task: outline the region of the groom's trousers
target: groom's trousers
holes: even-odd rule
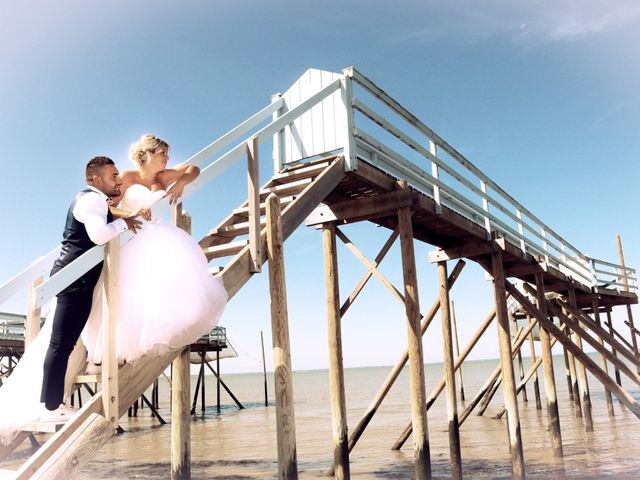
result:
[[[93,289],[91,289],[58,296],[56,309],[53,321],[50,343],[44,361],[44,372],[41,396],[41,402],[44,402],[47,409],[52,410],[56,408],[63,402],[64,390],[64,383],[69,357],[87,321],[91,310]]]

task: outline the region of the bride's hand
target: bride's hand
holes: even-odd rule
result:
[[[167,196],[170,196],[170,205],[177,204],[180,197],[182,196],[185,185],[179,179],[169,190],[167,193]]]

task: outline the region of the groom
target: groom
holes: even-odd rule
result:
[[[56,273],[96,245],[103,245],[129,228],[135,233],[142,223],[134,217],[144,212],[138,212],[128,217],[114,220],[109,208],[110,197],[120,196],[122,183],[118,170],[110,157],[98,156],[89,161],[86,167],[86,179],[87,187],[77,195],[68,210],[64,231],[60,257],[55,261],[51,275]],[[101,262],[68,286],[57,295],[57,305],[53,321],[51,338],[44,362],[44,372],[41,399],[47,411],[44,416],[46,420],[65,420],[73,411],[63,403],[65,376],[69,357],[86,323],[91,309],[93,292],[102,268]]]

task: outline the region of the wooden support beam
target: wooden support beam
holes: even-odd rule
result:
[[[186,346],[172,362],[171,407],[171,480],[187,480],[191,478],[191,457],[190,416],[191,410],[189,405],[190,401],[191,382],[190,371],[190,348]],[[181,209],[183,204],[179,203],[172,209],[172,218],[174,225],[184,230],[187,234],[191,234],[191,217]]]
[[[564,319],[567,317],[566,311],[571,315],[570,319],[579,319],[581,323],[587,325],[595,334],[603,336],[606,342],[615,347],[619,353],[627,359],[632,365],[639,365],[632,351],[626,348],[612,336],[585,314],[560,299],[555,299],[550,305],[551,310],[557,315]]]
[[[617,398],[628,407],[630,411],[640,419],[640,404],[627,392],[620,387],[614,382],[610,378],[604,371],[600,369],[594,361],[571,341],[568,336],[549,320],[539,309],[529,302],[525,295],[519,292],[517,288],[508,282],[505,285],[507,289],[522,306],[535,318],[561,343],[565,345],[567,349],[571,351],[578,360],[584,364],[591,374],[608,387]]]
[[[463,352],[456,358],[455,369],[459,369],[466,358],[488,327],[495,317],[495,307],[485,319],[465,348]],[[445,387],[446,381],[445,374],[443,376],[438,384],[434,389],[427,400],[426,405],[427,412],[431,406],[436,400]],[[391,450],[400,450],[400,449],[412,433],[412,425],[410,422],[394,444]]]
[[[448,283],[447,280],[447,268],[446,261],[438,262],[438,273],[439,293],[441,309],[441,317],[443,341],[443,348],[444,366],[446,381],[446,392],[448,425],[451,474],[452,479],[462,479],[462,466],[459,431],[455,379],[451,318]]]
[[[325,281],[327,296],[326,301],[327,307],[329,353],[329,367],[330,395],[332,411],[332,421],[333,443],[335,477],[339,480],[350,479],[350,474],[347,421],[342,350],[340,302],[336,237],[336,228],[335,223],[328,223],[323,226],[323,242]]]
[[[120,238],[116,237],[108,243],[105,252],[104,266],[105,270],[104,283],[106,298],[103,309],[102,328],[103,335],[102,342],[103,355],[102,364],[102,394],[104,415],[112,424],[115,430],[118,425],[119,417],[118,364],[115,348],[117,316],[119,312],[119,279],[120,257]]]
[[[506,301],[505,284],[501,250],[496,248],[491,256],[494,291],[494,299],[496,308],[502,371],[504,401],[508,415],[507,419],[512,467],[512,475],[514,479],[525,479],[523,447],[516,392],[516,388],[513,368],[509,321]]]
[[[540,394],[538,375],[537,368],[533,370],[534,384],[534,394],[536,406],[537,411],[542,409]],[[528,337],[529,341],[530,353],[530,358],[532,363],[534,364],[538,363],[539,366],[540,362],[537,362],[533,335],[533,331]],[[527,323],[531,323],[532,319],[531,319],[530,315],[527,315]]]
[[[592,308],[593,312],[594,320],[601,329],[601,324],[599,304],[597,295],[592,296]],[[615,413],[613,405],[612,396],[610,391],[605,385],[605,395],[609,416],[611,417],[615,416]],[[603,371],[608,374],[608,367],[607,363],[606,356],[600,353],[600,366]],[[599,344],[604,348],[605,346],[604,340],[601,334],[598,334],[598,340]]]
[[[492,252],[493,246],[491,242],[483,241],[479,241],[460,246],[444,249],[438,248],[435,250],[428,253],[429,262],[434,263],[461,258],[470,258],[487,255]]]
[[[278,479],[283,480],[293,480],[298,479],[293,390],[293,378],[291,366],[284,256],[283,250],[284,236],[279,200],[277,196],[273,194],[267,198],[267,252],[269,263],[269,281],[271,296],[271,307],[272,335],[274,358],[274,373],[278,454]]]
[[[451,300],[451,314],[453,327],[454,347],[455,358],[459,357],[460,353],[459,348],[459,341],[457,329],[457,322],[455,313],[454,302],[455,301]],[[463,403],[465,401],[465,397],[463,381],[462,368],[460,367],[457,371],[460,384],[460,389],[459,387],[460,395],[460,399]]]
[[[398,237],[398,231],[396,228],[387,240],[382,248],[369,267],[352,292],[342,305],[340,309],[340,315],[343,317],[362,290],[388,252],[395,241]]]
[[[594,338],[590,334],[580,327],[577,321],[567,315],[559,308],[551,303],[549,303],[550,309],[567,327],[567,332],[575,332],[598,352],[604,355],[631,379],[635,383],[640,386],[640,376],[635,372],[624,362],[617,357],[615,357]]]
[[[260,250],[261,246],[260,235],[261,231],[260,218],[259,156],[258,137],[254,136],[246,143],[247,153],[247,168],[248,202],[248,234],[250,250],[250,255],[249,268],[252,273],[260,272],[262,263]]]
[[[398,209],[404,207],[413,206],[414,202],[414,194],[409,190],[403,189],[362,198],[333,203],[330,205],[320,205],[309,215],[305,221],[305,225],[313,227],[321,225],[328,222],[336,222],[341,224],[354,222],[395,215]]]
[[[607,326],[612,337],[615,331],[612,324],[611,312],[607,310]],[[622,386],[620,372],[616,365],[614,367],[614,371],[616,382],[619,386]],[[611,348],[613,357],[617,357],[617,353],[615,348],[612,344]]]
[[[349,439],[349,451],[352,451],[360,437],[375,414],[392,386],[404,368],[409,358],[409,353],[407,349],[393,368],[388,375],[385,381],[378,391],[364,414],[352,432]],[[440,300],[438,296],[434,301],[431,307],[427,313],[423,318],[421,324],[421,335],[423,336],[435,316],[439,310],[440,306]],[[465,261],[459,260],[453,270],[448,279],[448,284],[450,290],[455,283],[465,265]],[[328,473],[329,476],[333,475],[333,466]],[[411,422],[408,427],[409,431],[407,438],[411,433]],[[442,382],[442,388],[444,388],[444,379]]]
[[[345,245],[365,266],[401,303],[405,303],[405,298],[401,292],[377,269],[377,265],[368,260],[345,234],[340,229],[336,228],[336,234]]]
[[[543,365],[548,424],[554,456],[557,458],[563,457],[563,449],[556,387],[553,363],[552,348],[549,331],[540,323],[540,331],[541,354]],[[536,292],[536,304],[544,317],[548,319],[547,307],[547,303],[545,295],[544,277],[542,273],[535,274]]]
[[[591,403],[589,385],[584,364],[580,363],[577,366],[577,374],[580,388],[581,398],[581,404],[585,426],[585,430],[589,432],[593,431],[593,424]],[[577,310],[577,305],[574,287],[572,283],[568,290],[569,304],[574,310]],[[582,339],[581,335],[576,331],[574,331],[573,339],[577,347],[581,350],[583,350]],[[577,328],[582,330],[579,318],[574,318]]]
[[[432,479],[426,412],[425,407],[425,387],[424,364],[422,346],[422,337],[420,329],[420,317],[416,270],[413,240],[412,213],[409,207],[404,207],[398,210],[398,225],[401,243],[403,274],[405,289],[405,304],[408,341],[410,385],[413,434],[413,442],[415,462],[415,477],[419,480]]]

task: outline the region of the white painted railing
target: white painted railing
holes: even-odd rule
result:
[[[354,93],[350,103],[355,115],[353,134],[357,156],[402,179],[435,200],[439,211],[444,205],[486,229],[488,238],[492,231],[496,231],[527,253],[537,257],[546,264],[589,287],[604,287],[622,290],[620,266],[589,258],[562,237],[495,183],[460,153],[369,79],[352,67],[343,72],[352,79]],[[630,291],[637,292],[636,270],[626,268]],[[606,271],[602,266],[617,269],[617,274]]]

